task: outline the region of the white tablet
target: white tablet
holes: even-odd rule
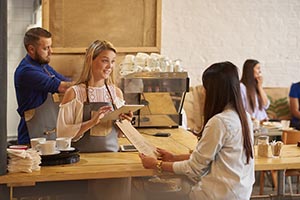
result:
[[[105,115],[101,120],[102,121],[112,120],[116,120],[119,119],[119,115],[123,113],[125,113],[125,114],[130,112],[130,111],[134,112],[142,108],[143,107],[145,106],[143,105],[134,105],[130,104],[132,105],[124,105],[116,110],[113,111]]]

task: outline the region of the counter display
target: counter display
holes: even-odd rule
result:
[[[6,187],[8,192],[17,187],[28,186],[32,186],[36,187],[39,183],[49,183],[57,181],[66,181],[72,183],[77,181],[113,179],[121,179],[135,177],[146,177],[160,174],[156,170],[146,169],[142,166],[140,159],[137,152],[117,152],[113,153],[81,153],[79,162],[65,165],[47,166],[42,166],[40,171],[29,173],[9,173],[0,177],[0,185],[2,188]],[[176,154],[187,153],[195,147],[197,143],[197,139],[192,133],[180,128],[169,129],[151,128],[140,128],[139,131],[148,141],[158,147],[166,149]],[[300,148],[295,145],[284,145],[281,152],[281,156],[276,158],[270,157],[266,158],[257,156],[257,147],[255,147],[256,156],[255,157],[255,171],[274,170],[279,170],[279,180],[278,191],[279,195],[284,196],[284,181],[285,177],[283,171],[286,169],[300,169],[300,160],[298,159],[300,155]],[[125,138],[119,138],[119,145],[127,145],[131,143]],[[170,133],[170,137],[156,137],[155,134],[161,132]],[[172,174],[163,172],[163,175],[169,176]]]
[[[48,183],[57,181],[62,182],[66,181],[71,183],[75,181],[113,179],[118,179],[123,180],[124,178],[137,177],[144,177],[158,175],[157,170],[145,169],[142,165],[137,152],[108,152],[106,153],[80,153],[80,161],[76,163],[70,164],[50,166],[42,166],[40,171],[29,173],[9,173],[0,177],[0,186],[5,187],[9,187],[11,195],[12,196],[13,188],[27,186],[32,186],[36,187],[39,183]],[[191,133],[181,128],[167,129],[160,129],[152,128],[150,129],[138,129],[141,134],[151,143],[156,146],[162,148],[167,149],[174,153],[187,153],[196,146],[197,138]],[[159,132],[167,132],[172,135],[168,137],[155,137],[154,134]],[[125,138],[119,138],[119,145],[125,145],[131,143]]]

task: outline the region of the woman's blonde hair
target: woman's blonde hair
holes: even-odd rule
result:
[[[80,76],[76,84],[80,84],[83,83],[87,84],[90,79],[91,79],[92,73],[92,63],[95,58],[102,52],[105,50],[110,50],[116,53],[116,51],[113,45],[109,42],[104,40],[105,41],[96,40],[90,45],[86,51],[84,63],[82,71]],[[111,75],[106,81],[106,83],[110,84],[113,83],[113,79]],[[110,73],[113,74],[113,71]]]

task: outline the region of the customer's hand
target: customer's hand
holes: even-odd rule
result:
[[[171,161],[171,162],[175,161],[175,157],[174,154],[171,153],[163,149],[157,148],[157,151],[160,156],[158,157],[160,157],[162,161]]]
[[[144,167],[144,168],[149,169],[155,169],[158,161],[156,161],[158,160],[152,157],[148,156],[147,156],[144,154],[140,153],[139,156],[141,160]]]
[[[263,76],[260,74],[261,75],[256,78],[258,86],[261,87],[262,87],[263,83]]]

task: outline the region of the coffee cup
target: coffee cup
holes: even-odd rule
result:
[[[133,55],[127,54],[129,55],[126,55],[123,61],[123,62],[128,64],[132,64],[134,61],[135,56]]]
[[[130,63],[121,63],[120,66],[120,70],[127,71],[133,70],[132,69],[133,65]]]
[[[35,150],[37,150],[37,148],[36,148],[39,143],[41,142],[45,142],[46,140],[46,138],[45,138],[39,137],[41,138],[31,138],[30,140],[31,148]]]
[[[36,145],[36,148],[39,149],[37,150],[41,152],[41,155],[48,155],[55,154],[57,152],[56,149],[56,141],[52,140],[47,140],[49,141],[40,142],[40,143]]]
[[[56,145],[59,150],[65,150],[70,149],[71,145],[71,138],[67,137],[59,137],[57,138],[56,139]]]
[[[138,65],[142,67],[146,67],[145,66],[147,62],[148,57],[149,59],[149,55],[145,53],[137,53],[137,54],[134,60],[135,65]]]
[[[281,120],[282,129],[288,129],[290,126],[290,120]]]

